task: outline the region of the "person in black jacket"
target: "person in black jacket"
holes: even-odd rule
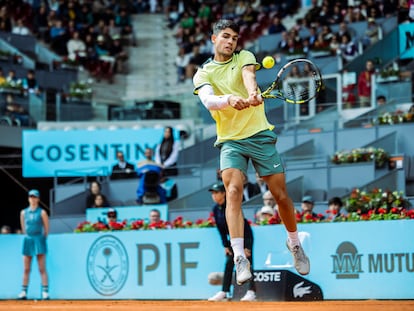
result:
[[[212,198],[215,203],[213,210],[213,214],[220,237],[225,250],[225,255],[226,259],[222,287],[223,289],[207,300],[211,301],[227,301],[231,286],[234,267],[234,255],[230,244],[229,233],[225,215],[226,207],[226,194],[224,184],[219,181],[211,186],[209,190],[211,192]],[[244,218],[244,247],[246,258],[251,262],[250,269],[253,276],[253,258],[252,254],[253,246],[253,233],[250,225],[247,219]],[[256,289],[254,279],[251,279],[248,283],[248,290],[245,295],[241,299],[241,301],[256,301]]]
[[[111,179],[117,179],[136,178],[137,176],[136,171],[134,165],[130,163],[125,160],[123,152],[119,151],[118,151],[116,155],[117,155],[118,163],[112,167]]]

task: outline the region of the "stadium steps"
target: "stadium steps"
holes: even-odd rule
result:
[[[177,75],[174,62],[178,51],[178,47],[172,32],[166,25],[164,14],[144,14],[137,15],[134,22],[134,26],[137,31],[138,48],[131,50],[130,59],[130,72],[127,77],[125,94],[123,100],[139,100],[160,97],[170,92],[171,87],[175,85]]]
[[[133,105],[135,101],[160,98],[167,96],[175,96],[186,93],[191,95],[192,89],[192,84],[176,84],[177,77],[175,63],[175,58],[178,52],[178,47],[175,39],[173,35],[173,31],[166,27],[165,18],[163,14],[137,14],[132,17],[137,40],[137,45],[128,47],[129,58],[127,66],[128,70],[128,74],[116,74],[112,84],[104,80],[99,81],[93,80],[93,84],[95,108],[95,120],[107,120],[107,110],[108,105],[115,106],[124,106]],[[80,80],[86,80],[91,79],[86,72],[80,75]]]

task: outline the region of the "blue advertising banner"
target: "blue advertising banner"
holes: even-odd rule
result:
[[[135,165],[136,163],[144,158],[144,151],[146,147],[155,148],[156,145],[160,143],[163,136],[164,128],[146,128],[142,129],[94,130],[95,131],[81,130],[65,131],[61,130],[51,131],[45,131],[27,130],[23,131],[22,147],[23,159],[23,177],[55,177],[58,171],[60,176],[65,176],[69,177],[78,176],[105,175],[111,172],[111,168],[117,162],[116,155],[116,151],[121,151],[125,154],[125,159]],[[175,138],[178,139],[177,135],[179,131],[175,131]]]
[[[399,47],[400,51],[399,52],[400,56],[398,56],[402,59],[414,58],[414,23],[405,23],[407,24],[403,24],[399,25]]]
[[[222,272],[224,268],[224,257],[221,242],[216,228],[196,228],[192,229],[177,229],[61,234],[51,235],[48,239],[47,267],[49,275],[50,294],[52,299],[206,299],[219,290],[221,286],[208,284],[208,275],[212,272]],[[367,221],[344,223],[299,224],[300,237],[311,262],[311,273],[303,277],[298,275],[292,265],[292,258],[285,245],[286,233],[282,225],[253,227],[254,238],[254,259],[255,279],[259,284],[256,298],[266,300],[272,297],[276,300],[304,300],[310,297],[329,299],[413,299],[414,275],[414,245],[412,241],[414,220],[396,220],[392,221]],[[0,284],[0,299],[14,299],[20,290],[23,267],[21,257],[22,235],[0,235],[0,264],[3,268]],[[37,300],[40,296],[41,284],[36,262],[32,266],[28,298]],[[273,295],[270,288],[275,288]],[[236,286],[235,293],[240,292]]]

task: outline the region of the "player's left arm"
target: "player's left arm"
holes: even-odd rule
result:
[[[249,104],[253,106],[257,106],[263,103],[263,102],[258,95],[258,87],[256,79],[256,67],[253,63],[252,65],[247,65],[242,68],[242,73],[243,83],[249,95],[247,101],[248,99]]]

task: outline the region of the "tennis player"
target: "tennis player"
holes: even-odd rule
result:
[[[242,210],[243,186],[247,174],[248,163],[250,159],[255,169],[267,184],[279,207],[280,216],[287,231],[287,246],[293,256],[295,267],[299,274],[304,275],[308,274],[310,270],[309,260],[302,248],[298,235],[293,203],[287,192],[284,170],[280,157],[275,147],[277,136],[273,131],[274,126],[269,123],[266,116],[263,102],[258,95],[259,91],[256,79],[256,69],[260,67],[254,55],[246,50],[236,51],[239,36],[239,26],[231,20],[219,20],[213,27],[213,32],[211,39],[214,46],[214,56],[205,62],[197,71],[193,78],[194,88],[194,94],[199,96],[202,103],[210,112],[216,123],[217,140],[214,145],[220,149],[220,166],[222,178],[226,191],[227,202],[226,215],[236,268],[236,282],[241,285],[251,279],[250,264],[244,252],[244,219]]]

